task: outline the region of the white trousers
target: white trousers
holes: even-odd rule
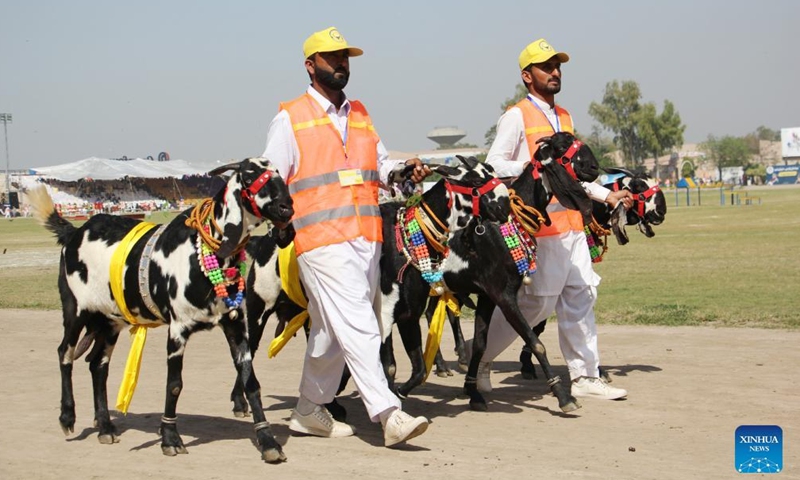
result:
[[[593,308],[596,301],[596,287],[587,285],[571,286],[564,286],[561,295],[539,296],[530,294],[527,287],[520,288],[517,296],[520,309],[529,326],[535,326],[546,319],[554,310],[557,316],[559,344],[568,367],[571,379],[575,379],[583,376],[598,377],[599,357],[596,326]],[[500,309],[496,308],[492,316],[487,339],[487,348],[482,359],[485,363],[492,361],[520,336],[505,319]]]
[[[351,241],[318,248],[298,256],[299,273],[309,300],[308,311],[312,321],[299,392],[307,399],[317,404],[329,403],[334,399],[345,365],[349,368],[360,396],[372,421],[377,422],[381,413],[389,409],[401,407],[400,400],[390,391],[380,360],[381,337],[376,312],[380,312],[379,265],[381,244],[367,241],[361,237]]]

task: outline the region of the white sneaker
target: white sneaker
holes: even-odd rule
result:
[[[331,415],[325,407],[318,405],[310,415],[302,415],[293,409],[289,424],[289,429],[295,432],[324,437],[334,438],[351,436],[355,434],[355,428],[345,423],[334,420]]]
[[[399,409],[395,409],[390,415],[383,426],[384,434],[385,446],[388,447],[404,442],[420,435],[427,430],[429,423],[428,419],[422,416],[417,417],[413,417]]]
[[[476,387],[479,392],[488,393],[492,392],[492,386],[490,378],[492,362],[480,362],[478,368],[476,376]]]
[[[581,377],[572,382],[571,389],[572,395],[576,397],[590,397],[609,400],[613,400],[623,398],[627,396],[627,391],[623,389],[611,386],[601,378],[593,377]]]

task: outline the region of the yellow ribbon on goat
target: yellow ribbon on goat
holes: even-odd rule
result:
[[[447,309],[449,309],[456,315],[460,315],[460,310],[458,302],[451,292],[445,292],[440,296],[429,327],[424,354],[423,353],[426,371],[425,379],[428,378],[441,342],[442,333]],[[430,296],[436,296],[435,290],[431,289]]]
[[[281,334],[274,338],[270,344],[268,350],[268,358],[272,358],[276,355],[304,324],[309,317],[307,309],[308,302],[300,284],[296,251],[293,242],[290,245],[279,250],[279,259],[278,257],[280,276],[282,289],[286,292],[289,299],[302,308],[302,312],[293,317],[285,327]]]
[[[109,272],[110,276],[110,284],[113,296],[120,311],[127,322],[132,325],[130,330],[132,342],[119,390],[117,400],[117,409],[124,414],[126,414],[135,390],[141,365],[141,358],[147,334],[147,328],[153,326],[159,326],[159,324],[147,325],[138,325],[138,319],[128,310],[124,297],[124,269],[126,260],[132,249],[139,239],[157,225],[147,222],[141,222],[127,233],[115,250],[112,256]]]

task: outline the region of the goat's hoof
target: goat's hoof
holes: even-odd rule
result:
[[[570,401],[565,404],[560,406],[561,411],[564,413],[568,413],[576,410],[580,408],[581,408],[581,406],[576,399],[572,401]]]
[[[102,434],[98,435],[99,444],[109,445],[113,444],[121,442],[120,441],[120,440],[116,435],[112,434]]]
[[[72,425],[68,425],[60,424],[61,429],[65,436],[69,436],[70,434],[74,433],[74,426]]]
[[[448,376],[452,376],[452,374],[445,370],[437,369],[435,373],[436,373],[437,376],[441,378],[445,378]]]
[[[469,365],[468,363],[458,363],[458,368],[461,373],[468,373]]]
[[[238,418],[240,418],[249,417],[250,415],[249,411],[236,411],[234,410],[233,412],[235,417]]]
[[[485,401],[470,401],[470,409],[474,411],[479,411],[484,412],[488,411],[488,407]]]
[[[175,456],[178,454],[188,454],[188,452],[183,445],[173,446],[162,446],[162,453],[166,456]]]
[[[286,455],[279,449],[271,448],[272,449],[267,449],[262,452],[262,458],[265,462],[274,464],[281,463],[287,461]]]

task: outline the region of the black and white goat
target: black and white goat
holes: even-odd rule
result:
[[[619,245],[627,245],[629,239],[625,229],[625,225],[636,225],[640,232],[649,238],[655,235],[651,225],[660,225],[664,221],[667,211],[665,196],[658,186],[658,181],[645,174],[635,174],[626,169],[620,168],[603,168],[608,176],[600,176],[601,180],[605,178],[603,186],[613,191],[626,190],[630,191],[634,197],[631,209],[625,209],[621,202],[613,210],[607,203],[594,201],[592,215],[595,222],[605,231],[612,231]],[[536,369],[532,361],[532,352],[524,347],[520,354],[519,360],[521,364],[520,371],[524,379],[537,379]],[[534,332],[538,335],[543,334],[546,324],[546,319],[533,327]],[[593,231],[593,242],[600,247],[607,247],[604,243],[607,239],[601,239],[597,233]],[[601,376],[610,382],[612,380],[601,366],[600,371]]]
[[[431,166],[442,178],[420,197],[420,205],[425,205],[428,212],[442,221],[445,231],[440,231],[440,238],[446,239],[448,231],[464,228],[476,215],[493,220],[507,219],[510,209],[510,203],[507,187],[497,180],[490,166],[480,163],[473,157],[467,159],[459,157],[462,166]],[[279,328],[300,312],[300,307],[289,299],[281,286],[277,249],[289,239],[265,235],[251,251],[255,260],[248,279],[247,315],[250,334],[251,350],[256,351],[268,320],[274,315],[278,318]],[[393,284],[397,283],[397,271],[389,268],[389,264],[405,264],[405,258],[395,246],[397,213],[405,204],[400,202],[380,203],[384,241],[381,260],[381,288],[384,293],[391,290]],[[248,413],[240,382],[235,382],[231,396],[234,406],[234,414],[240,416]],[[344,411],[335,404],[328,404],[328,408],[338,420],[344,419]],[[403,177],[411,172],[409,168],[394,176],[393,181],[405,184]],[[423,292],[427,299],[429,287]],[[409,274],[413,271],[420,275],[412,268],[408,268]],[[416,317],[419,322],[421,310]]]
[[[177,430],[176,406],[183,386],[182,375],[184,350],[190,334],[219,325],[225,333],[233,360],[253,412],[258,445],[265,461],[275,463],[287,460],[280,446],[273,436],[263,411],[259,384],[253,371],[246,323],[241,306],[242,282],[238,282],[238,254],[253,228],[267,220],[283,228],[293,215],[292,200],[285,182],[265,158],[253,158],[212,170],[210,176],[233,171],[226,185],[216,196],[179,215],[170,223],[148,231],[134,242],[129,234],[145,224],[137,220],[114,215],[96,215],[80,227],[75,227],[56,212],[51,199],[44,188],[32,191],[36,216],[62,245],[59,284],[63,313],[64,336],[58,350],[62,387],[60,424],[65,434],[73,432],[76,419],[72,380],[73,361],[94,343],[87,356],[94,389],[95,422],[101,444],[118,443],[118,430],[110,419],[107,396],[108,365],[120,332],[128,326],[124,310],[128,310],[139,325],[149,326],[168,325],[166,401],[160,427],[162,453],[169,456],[188,452]],[[212,282],[204,271],[216,271],[216,266],[202,266],[199,262],[212,257],[218,266],[220,277]],[[130,242],[128,257],[114,256],[123,241]],[[111,278],[110,267],[115,262],[120,271],[121,278]],[[122,288],[122,295],[114,295],[115,283]],[[79,345],[79,337],[84,330],[86,335]]]
[[[473,353],[464,390],[471,396],[470,407],[476,410],[486,410],[486,403],[475,388],[475,378],[479,356],[485,349],[485,330],[495,306],[499,307],[516,330],[537,353],[537,358],[545,367],[552,389],[563,411],[570,411],[579,407],[576,401],[551,372],[544,347],[527,325],[517,304],[517,291],[524,281],[500,231],[500,224],[507,220],[483,222],[473,218],[470,227],[452,234],[449,243],[450,250],[442,264],[445,285],[453,292],[478,295],[474,338],[481,340],[473,342]],[[558,133],[555,137],[543,139],[537,153],[521,175],[511,186],[525,205],[535,208],[543,218],[544,224],[550,224],[545,209],[554,193],[566,208],[580,210],[586,220],[590,217],[591,203],[584,190],[562,165],[568,163],[574,168],[597,169],[597,161],[589,149],[581,143],[569,160],[555,150],[554,145],[567,141],[572,145],[575,138]],[[427,285],[414,270],[409,269],[402,284],[393,281],[392,288],[398,292],[394,310],[394,318],[412,365],[411,378],[396,389],[403,397],[424,380],[425,372],[418,319],[427,302]],[[393,274],[403,267],[402,261],[395,261],[392,269],[383,270],[382,281],[391,281]],[[383,297],[384,310],[392,298]],[[383,358],[384,362],[392,362],[391,358]]]

